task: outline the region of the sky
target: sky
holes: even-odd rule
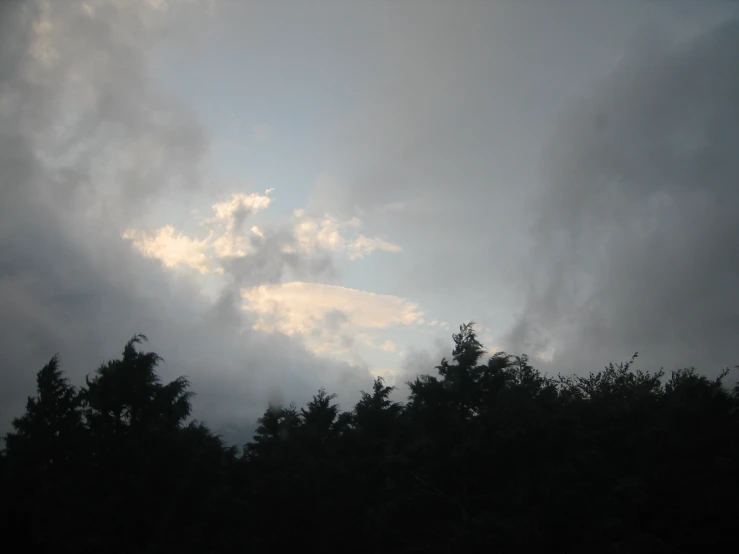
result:
[[[739,362],[739,185],[739,3],[726,1],[426,1],[6,0],[0,11],[0,429],[21,412],[38,370],[56,353],[75,384],[106,360],[116,357],[133,334],[144,333],[165,362],[159,370],[165,379],[187,374],[196,393],[194,414],[233,441],[244,440],[269,403],[306,402],[321,386],[336,394],[348,410],[378,374],[397,387],[451,355],[453,331],[473,320],[487,349],[527,355],[547,374],[585,374],[638,354],[641,369],[694,367],[711,376]]]

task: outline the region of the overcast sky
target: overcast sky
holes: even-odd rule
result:
[[[462,322],[474,320],[488,349],[529,354],[544,372],[583,373],[640,353],[640,367],[651,370],[695,366],[711,376],[739,361],[739,3],[713,1],[345,1],[5,0],[0,12],[0,429],[21,410],[39,369],[57,352],[74,382],[120,351],[135,332],[149,335],[148,348],[164,356],[163,377],[189,375],[196,393],[195,415],[233,438],[250,427],[271,401],[304,403],[321,385],[335,392],[347,410],[378,374],[398,385],[417,372],[428,372],[451,350],[451,335]]]

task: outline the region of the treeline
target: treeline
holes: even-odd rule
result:
[[[138,553],[355,552],[372,553],[413,552],[716,553],[737,551],[739,518],[739,389],[728,390],[721,382],[728,370],[713,381],[689,368],[666,375],[633,370],[633,360],[584,377],[543,377],[526,358],[497,353],[481,364],[485,352],[470,323],[454,335],[453,361],[442,360],[435,376],[421,376],[409,383],[410,395],[404,404],[390,400],[391,389],[379,377],[350,412],[340,412],[334,396],[321,389],[305,407],[271,406],[260,419],[255,436],[242,450],[227,446],[201,422],[189,421],[191,393],[185,377],[165,384],[156,374],[159,356],[136,349],[145,337],[138,335],[126,344],[121,358],[104,364],[76,388],[66,379],[55,357],[37,375],[37,395],[28,399],[26,414],[14,420],[0,460],[1,541],[13,550],[53,552]]]

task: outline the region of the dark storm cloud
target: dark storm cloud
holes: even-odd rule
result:
[[[316,387],[339,381],[344,392],[366,387],[366,380],[346,365],[320,361],[290,338],[251,331],[242,313],[234,308],[238,296],[226,297],[214,307],[203,299],[197,286],[186,277],[165,274],[158,262],[140,258],[120,236],[123,229],[149,216],[155,202],[201,188],[200,163],[207,153],[208,137],[188,111],[154,89],[148,70],[149,52],[158,38],[157,13],[144,3],[89,2],[95,12],[86,12],[82,2],[0,2],[0,228],[0,424],[5,430],[11,417],[19,413],[28,394],[33,394],[35,372],[58,351],[64,368],[76,383],[104,360],[119,355],[125,341],[140,331],[152,338],[151,348],[164,356],[163,376],[189,375],[197,392],[196,415],[220,426],[228,422],[249,427],[267,404],[268,396],[278,391],[287,399],[306,400]],[[190,21],[204,17],[201,5],[184,3],[173,7],[168,17]],[[247,272],[258,280],[280,272],[254,266]],[[187,43],[187,35],[174,38]],[[262,261],[270,261],[265,249]]]
[[[694,365],[710,373],[739,362],[739,288],[735,285],[739,274],[739,182],[739,65],[739,19],[718,27],[687,43],[673,44],[647,33],[637,37],[618,68],[588,95],[573,102],[556,132],[543,169],[549,184],[537,202],[532,261],[523,272],[530,294],[524,315],[508,337],[511,349],[531,351],[554,345],[557,349],[554,365],[560,369],[598,367],[610,360],[624,360],[638,349],[644,366],[671,368]]]
[[[536,354],[556,348],[555,370],[588,369],[630,357],[638,349],[644,365],[672,367],[694,364],[710,372],[738,361],[734,338],[737,332],[736,253],[737,98],[736,29],[736,3],[602,3],[592,9],[563,11],[558,3],[469,3],[421,5],[410,2],[372,13],[365,20],[374,33],[359,34],[352,48],[365,71],[354,108],[334,131],[327,160],[332,176],[317,187],[313,209],[360,215],[369,230],[381,229],[409,253],[393,261],[392,291],[413,298],[451,322],[473,319],[495,328],[499,345],[514,353]]]
[[[373,69],[363,72],[349,108],[329,138],[325,163],[332,178],[318,184],[312,207],[317,213],[357,214],[370,232],[383,232],[408,253],[393,260],[391,280],[378,284],[413,299],[452,323],[473,319],[494,328],[497,342],[513,323],[525,297],[516,285],[529,279],[521,265],[533,243],[528,229],[538,216],[529,199],[551,180],[540,171],[541,156],[560,112],[572,97],[590,89],[593,81],[609,73],[624,55],[624,47],[637,30],[651,24],[683,40],[727,17],[733,8],[717,3],[664,3],[621,2],[599,3],[590,9],[562,9],[560,3],[513,2],[507,3],[462,2],[448,3],[403,2],[368,14],[355,41],[346,48],[355,55],[358,66]],[[551,140],[566,146],[569,139],[558,137]]]

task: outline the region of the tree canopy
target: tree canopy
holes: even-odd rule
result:
[[[635,369],[637,356],[588,375],[544,376],[525,357],[498,352],[487,358],[471,322],[455,334],[451,361],[442,359],[434,375],[420,375],[410,382],[407,401],[394,402],[391,388],[379,376],[351,410],[342,411],[336,396],[321,388],[305,406],[270,405],[259,420],[252,440],[240,449],[227,445],[202,422],[190,420],[192,392],[185,376],[164,383],[156,371],[162,360],[157,354],[137,349],[147,338],[138,334],[125,344],[121,358],[103,363],[77,388],[67,378],[56,355],[37,374],[37,393],[27,401],[25,413],[13,421],[0,457],[2,537],[33,551],[78,551],[127,553],[284,551],[337,552],[535,552],[602,553],[734,552],[738,543],[739,388],[725,385],[728,369],[712,380],[693,369],[651,373]]]

